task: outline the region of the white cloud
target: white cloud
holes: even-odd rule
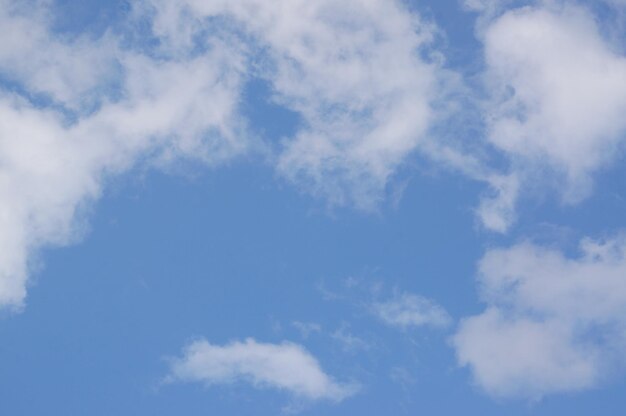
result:
[[[537,7],[526,7],[506,12],[484,28],[484,43],[487,68],[486,79],[492,98],[487,115],[489,141],[511,158],[511,178],[517,178],[522,188],[551,186],[558,191],[565,202],[574,203],[590,194],[595,172],[610,165],[621,152],[626,133],[626,58],[607,40],[603,38],[593,16],[584,9],[556,3]],[[504,204],[510,204],[511,194],[506,192]],[[510,225],[511,219],[503,218],[501,223]],[[496,224],[496,228],[507,228]]]
[[[158,15],[158,31],[168,37],[173,45],[189,45],[194,36],[180,27],[203,28],[202,19],[208,17],[230,18],[266,52],[257,73],[271,82],[275,101],[297,112],[303,119],[302,127],[295,136],[287,139],[278,157],[278,170],[288,178],[303,185],[308,191],[324,196],[333,204],[354,204],[362,208],[372,208],[381,197],[387,182],[409,153],[419,147],[433,118],[432,102],[438,97],[440,84],[437,65],[425,62],[419,55],[427,49],[432,29],[395,2],[380,0],[319,1],[285,0],[270,3],[260,0],[206,2],[190,0],[179,2],[154,0]]]
[[[24,97],[0,89],[0,199],[0,307],[18,309],[23,306],[34,252],[43,247],[65,245],[81,235],[81,214],[85,206],[99,197],[106,177],[126,171],[140,159],[157,160],[164,163],[177,157],[194,157],[213,164],[245,151],[247,143],[239,133],[237,109],[242,80],[237,52],[215,47],[201,57],[165,62],[107,43],[111,47],[101,47],[104,41],[70,40],[49,31],[47,8],[34,2],[29,10],[13,8],[14,2],[0,2],[0,19],[11,36],[0,41],[0,73],[23,85]],[[93,91],[111,91],[108,78],[100,74],[101,69],[108,74],[110,61],[122,68],[116,78],[121,98],[115,99],[104,93],[92,102]],[[38,94],[47,94],[54,103],[49,106],[28,100]],[[89,111],[82,111],[85,99],[96,106]],[[12,40],[22,47],[11,45]]]
[[[270,388],[282,390],[304,399],[340,401],[355,394],[358,389],[354,384],[343,384],[335,381],[322,371],[317,360],[301,346],[291,343],[273,344],[259,343],[252,339],[241,342],[235,342],[224,346],[214,345],[203,340],[193,342],[184,349],[182,357],[171,360],[171,373],[166,380],[173,382],[200,382],[209,386],[219,384],[231,384],[237,382],[247,382],[258,388]]]
[[[505,249],[495,249],[488,252],[481,261],[479,267],[479,280],[482,297],[488,306],[484,313],[463,320],[453,340],[459,363],[470,367],[478,385],[491,394],[497,396],[538,398],[547,394],[579,390],[595,386],[616,369],[623,367],[626,346],[626,238],[620,236],[604,241],[582,240],[578,257],[570,257],[557,250],[524,243]]]
[[[96,40],[83,37],[62,40],[51,34],[47,28],[51,13],[46,2],[36,0],[20,2],[8,0],[0,0],[0,24],[3,29],[3,36],[0,45],[0,75],[21,84],[31,93],[45,94],[55,101],[76,110],[83,108],[91,109],[98,96],[104,94],[101,87],[115,81],[119,74],[114,55],[115,45],[110,37]]]
[[[499,175],[493,175],[486,178],[486,182],[489,183],[492,194],[482,198],[479,206],[476,211],[478,218],[485,227],[490,230],[501,233],[505,233],[516,219],[516,205],[519,194],[519,177],[515,174],[505,176]]]
[[[381,302],[375,302],[372,306],[372,310],[376,316],[388,325],[404,329],[423,326],[444,327],[450,324],[451,319],[447,312],[439,305],[433,301],[418,295],[408,293],[396,294],[392,299]]]

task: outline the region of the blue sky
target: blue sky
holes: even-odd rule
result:
[[[409,414],[554,415],[620,414],[626,403],[626,251],[623,149],[626,131],[626,46],[623,41],[626,1],[519,1],[255,0],[144,0],[138,1],[0,0],[0,222],[0,414],[119,415]]]

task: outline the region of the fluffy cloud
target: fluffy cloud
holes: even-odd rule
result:
[[[430,326],[435,327],[444,327],[450,324],[451,319],[447,312],[438,304],[428,299],[421,296],[408,293],[403,293],[397,295],[390,299],[382,302],[377,302],[372,305],[372,309],[375,315],[383,322],[389,325],[403,329],[407,329],[413,327]]]
[[[20,84],[31,94],[45,94],[54,101],[76,110],[91,109],[102,91],[103,85],[115,82],[119,71],[114,58],[115,45],[110,38],[96,40],[79,37],[62,41],[50,33],[48,26],[51,12],[42,1],[31,0],[22,2],[7,0],[0,0],[0,23],[3,28],[3,38],[0,44],[0,75],[8,80]]]
[[[453,340],[460,365],[470,367],[478,385],[494,396],[538,398],[547,394],[579,390],[597,385],[615,368],[623,367],[626,342],[626,238],[619,236],[605,241],[582,240],[578,257],[571,257],[554,249],[523,243],[507,249],[495,249],[488,252],[481,261],[479,267],[479,280],[482,297],[488,306],[484,313],[463,320]]]
[[[224,346],[214,345],[203,340],[194,342],[186,347],[181,358],[171,360],[171,373],[166,380],[170,382],[200,382],[209,386],[217,384],[231,384],[237,382],[247,382],[258,388],[272,388],[282,390],[304,399],[340,401],[356,393],[358,389],[355,385],[338,383],[322,371],[316,359],[302,347],[293,343],[271,344],[259,343],[251,339],[241,342],[235,342]]]
[[[486,78],[492,97],[487,119],[489,141],[511,158],[511,176],[528,188],[532,179],[541,178],[541,184],[551,183],[556,188],[557,182],[565,202],[574,203],[591,193],[592,175],[612,162],[621,150],[626,132],[626,118],[622,117],[626,109],[626,58],[602,36],[592,15],[584,9],[571,6],[547,6],[540,7],[527,7],[507,12],[486,26],[484,36],[487,69]],[[514,194],[504,193],[504,205],[515,199]],[[512,220],[501,220],[500,230]]]
[[[85,206],[99,197],[106,177],[126,171],[140,159],[149,156],[162,163],[177,157],[198,157],[207,162],[214,163],[244,151],[247,145],[238,133],[237,110],[241,78],[238,56],[225,49],[215,48],[192,60],[163,62],[107,41],[80,39],[68,40],[48,30],[48,8],[34,1],[27,10],[16,7],[16,3],[3,1],[0,5],[0,19],[10,36],[0,41],[0,76],[20,87],[0,91],[0,197],[2,201],[0,220],[0,306],[18,309],[23,306],[33,253],[41,247],[63,245],[75,240],[81,234],[80,219]],[[109,76],[111,66],[118,66],[113,90],[108,76],[100,76],[102,70]],[[114,89],[119,97],[114,100]]]
[[[427,51],[432,29],[395,2],[351,0],[340,2],[325,0],[313,2],[302,0],[285,0],[269,3],[260,0],[228,1],[193,1],[176,2],[155,0],[151,2],[157,11],[158,32],[169,39],[173,45],[193,45],[194,34],[206,29],[205,21],[214,25],[216,18],[233,20],[239,29],[252,38],[264,55],[256,58],[258,75],[270,81],[276,102],[297,112],[302,118],[302,127],[295,136],[285,140],[278,156],[278,170],[286,177],[304,186],[307,190],[325,197],[333,204],[354,204],[362,208],[371,208],[381,196],[390,177],[409,154],[422,142],[433,118],[432,104],[438,98],[440,83],[437,64],[426,62],[420,55]],[[195,29],[180,31],[181,27]]]

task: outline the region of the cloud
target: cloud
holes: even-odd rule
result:
[[[278,172],[308,191],[326,198],[331,204],[350,205],[370,210],[382,198],[386,184],[409,154],[420,147],[434,118],[433,102],[438,98],[443,84],[439,65],[421,58],[428,50],[434,29],[396,2],[352,0],[339,2],[327,0],[313,2],[302,0],[282,0],[270,3],[261,0],[225,1],[208,2],[189,0],[182,2],[154,0],[159,31],[175,45],[191,44],[194,34],[180,28],[197,28],[196,34],[215,24],[216,19],[231,19],[237,28],[253,39],[255,52],[264,51],[261,57],[253,57],[256,63],[256,74],[270,83],[275,101],[299,114],[302,120],[301,127],[294,137],[285,138],[277,156]]]
[[[470,368],[477,384],[491,395],[505,397],[523,397],[535,399],[548,394],[581,390],[596,386],[619,368],[623,368],[626,347],[626,238],[622,235],[603,241],[585,239],[581,241],[579,254],[573,258],[555,249],[538,246],[531,243],[522,243],[506,249],[494,249],[486,253],[479,265],[479,281],[482,299],[488,305],[484,313],[463,319],[453,340],[459,363]]]
[[[518,200],[520,181],[517,174],[512,174],[508,175],[493,175],[485,179],[490,186],[491,195],[481,197],[481,201],[476,211],[476,215],[486,229],[504,234],[515,221],[517,217],[516,210],[516,205]]]
[[[622,117],[626,109],[626,59],[617,48],[602,36],[593,15],[584,8],[554,3],[540,7],[526,7],[506,12],[485,27],[483,37],[487,69],[485,78],[491,97],[486,114],[489,141],[512,161],[510,177],[518,181],[520,190],[541,186],[548,186],[559,191],[561,198],[567,203],[574,203],[591,194],[594,173],[611,165],[621,152],[626,134],[626,118]],[[491,220],[496,229],[504,229],[513,219],[504,215],[501,221]],[[511,193],[504,193],[502,204],[509,205],[514,198]]]
[[[435,29],[397,2],[354,0],[348,2],[289,0],[271,3],[257,0],[203,2],[199,1],[147,0],[134,2],[127,17],[99,37],[58,33],[52,29],[55,13],[54,2],[33,0],[27,4],[0,0],[0,21],[6,35],[0,43],[0,144],[3,150],[0,172],[0,193],[3,199],[0,269],[0,307],[23,308],[34,253],[44,247],[61,246],[77,240],[82,235],[86,208],[100,197],[108,179],[138,167],[165,167],[182,159],[196,159],[212,166],[254,150],[269,157],[282,176],[334,204],[373,209],[383,196],[391,177],[415,149],[436,153],[427,133],[438,116],[433,103],[441,98],[448,74],[434,57],[428,58]],[[302,121],[296,134],[274,143],[262,143],[250,130],[241,110],[246,83],[259,77],[270,84],[273,102],[297,112]]]
[[[108,179],[138,167],[162,167],[190,157],[212,166],[252,151],[268,156],[280,175],[332,204],[373,209],[384,196],[386,187],[410,155],[417,151],[490,186],[494,194],[481,202],[476,214],[487,227],[504,233],[515,219],[518,195],[545,166],[568,179],[566,201],[582,197],[593,173],[611,161],[626,125],[621,116],[624,103],[624,60],[601,38],[591,18],[577,8],[550,9],[528,8],[508,12],[491,23],[484,35],[492,102],[489,124],[489,141],[512,158],[511,172],[495,172],[470,151],[429,135],[448,112],[442,102],[457,85],[431,46],[437,29],[397,2],[354,0],[344,2],[291,0],[270,3],[258,0],[227,1],[145,0],[134,3],[127,19],[100,37],[60,34],[51,29],[54,13],[53,2],[32,0],[26,4],[0,0],[0,21],[6,35],[0,43],[0,147],[0,193],[2,200],[0,252],[0,307],[22,308],[35,253],[42,248],[65,245],[77,240],[83,232],[86,208],[100,197]],[[252,134],[240,108],[248,81],[260,78],[270,84],[271,100],[297,113],[302,121],[293,136],[265,144]]]
[[[100,196],[107,178],[127,171],[141,160],[148,164],[164,164],[179,158],[198,158],[210,165],[246,151],[248,144],[241,131],[246,123],[239,123],[237,111],[242,80],[237,54],[228,49],[214,47],[201,56],[179,61],[171,59],[164,61],[108,40],[72,39],[51,32],[48,2],[33,2],[29,8],[17,8],[14,2],[1,1],[0,19],[9,34],[0,43],[0,75],[3,79],[0,90],[0,229],[0,306],[18,311],[24,304],[28,279],[33,266],[33,254],[43,247],[66,245],[80,237],[86,207]],[[113,89],[108,74],[115,78]],[[120,67],[110,74],[110,66]]]
[[[248,382],[256,388],[272,388],[288,392],[298,397],[311,400],[328,400],[339,402],[355,394],[359,388],[355,385],[338,383],[322,371],[317,360],[301,346],[291,343],[273,344],[259,343],[252,339],[241,342],[236,342],[223,346],[214,345],[203,340],[193,342],[184,349],[182,357],[171,360],[171,372],[166,381],[173,382],[201,382],[208,386],[219,384],[232,384],[238,382]]]
[[[51,12],[44,1],[33,0],[18,2],[7,0],[0,0],[0,23],[3,28],[3,39],[0,43],[0,76],[21,85],[32,94],[45,94],[53,101],[79,111],[84,109],[92,110],[98,95],[103,95],[102,85],[114,84],[119,74],[119,69],[114,58],[115,45],[112,39],[108,37],[96,40],[83,37],[61,39],[51,34],[48,28]]]
[[[451,319],[447,312],[439,305],[433,301],[418,295],[407,293],[401,293],[386,301],[380,302],[375,302],[372,306],[372,310],[377,317],[385,324],[403,329],[426,326],[437,327],[444,327],[450,324]]]

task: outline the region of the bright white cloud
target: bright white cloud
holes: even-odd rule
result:
[[[620,236],[606,241],[582,240],[579,257],[571,257],[557,250],[524,243],[505,249],[495,249],[488,252],[481,261],[479,267],[479,280],[482,297],[488,306],[484,313],[463,320],[453,340],[459,363],[470,368],[478,385],[491,394],[497,396],[538,398],[547,394],[579,390],[595,386],[612,371],[623,366],[626,345],[626,238]]]
[[[390,299],[382,302],[376,302],[372,305],[372,309],[375,315],[385,323],[392,326],[404,329],[415,327],[427,326],[436,327],[444,327],[450,324],[451,319],[447,312],[439,305],[433,301],[418,295],[407,293],[397,294],[397,295]]]
[[[613,45],[602,37],[593,16],[584,9],[571,6],[547,6],[540,7],[527,7],[507,12],[487,26],[484,33],[484,40],[487,69],[486,80],[492,96],[487,118],[489,141],[510,157],[512,164],[511,176],[524,187],[538,187],[537,183],[557,188],[565,202],[573,203],[587,196],[591,192],[593,174],[611,163],[621,151],[626,133],[626,59]],[[512,219],[503,218],[494,228],[505,229]],[[510,205],[512,193],[505,193],[501,204]]]
[[[304,399],[340,401],[355,394],[359,388],[354,384],[344,384],[336,382],[321,369],[317,360],[301,346],[290,343],[275,344],[259,343],[252,339],[241,342],[235,342],[224,346],[214,345],[203,340],[193,342],[184,349],[182,357],[171,360],[171,373],[166,380],[170,382],[199,382],[210,386],[218,384],[232,384],[238,382],[250,383],[256,388],[270,388],[282,390]]]

